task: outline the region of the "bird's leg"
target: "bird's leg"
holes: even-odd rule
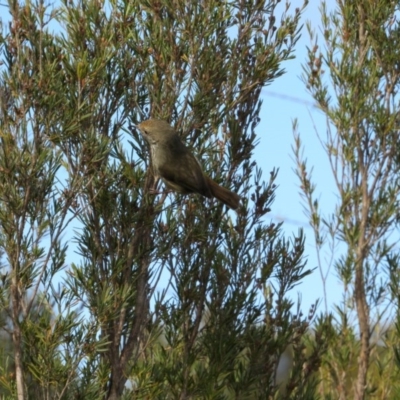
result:
[[[153,184],[151,188],[150,186],[148,193],[150,194],[157,195],[161,195],[165,196],[173,191],[169,189],[162,190],[160,192],[157,187],[160,180],[160,176],[156,176]]]

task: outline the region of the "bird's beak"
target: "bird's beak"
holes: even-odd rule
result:
[[[132,129],[140,130],[139,125],[138,125],[131,123],[129,125],[129,129],[134,130]]]

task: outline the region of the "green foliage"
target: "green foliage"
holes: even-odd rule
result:
[[[256,2],[116,1],[105,3],[90,0],[83,2],[63,2],[59,8],[46,7],[42,2],[9,3],[10,29],[1,36],[2,66],[0,81],[0,169],[0,245],[3,277],[0,294],[4,333],[12,333],[13,365],[3,360],[1,382],[5,394],[23,399],[38,396],[45,399],[190,398],[313,398],[316,384],[311,373],[317,370],[322,347],[320,339],[306,351],[305,339],[316,309],[305,318],[286,295],[309,273],[303,258],[304,240],[302,232],[290,239],[283,237],[280,226],[265,221],[274,199],[276,170],[265,183],[252,155],[257,142],[261,89],[283,73],[282,63],[293,57],[294,46],[298,38],[301,9],[277,15],[278,0]],[[203,162],[207,174],[242,195],[243,203],[237,216],[212,200],[159,192],[158,180],[148,168],[148,148],[132,125],[150,116],[165,119],[172,123]],[[277,373],[280,356],[288,349],[293,349],[293,372],[279,388]],[[62,235],[74,229],[75,256],[70,262],[68,249],[72,243]]]
[[[295,155],[302,194],[315,238],[320,270],[324,286],[332,265],[343,284],[343,302],[336,306],[335,318],[329,321],[331,333],[329,337],[328,350],[323,359],[320,388],[325,398],[396,398],[398,373],[392,348],[398,346],[398,336],[394,335],[393,319],[398,313],[398,289],[396,235],[400,194],[399,185],[400,167],[397,149],[399,145],[397,88],[400,82],[397,57],[399,33],[396,21],[399,10],[399,4],[390,0],[362,1],[338,1],[335,10],[328,14],[326,2],[321,5],[323,42],[321,47],[313,30],[309,29],[313,45],[308,50],[308,60],[304,68],[304,82],[318,105],[327,118],[326,136],[319,136],[329,161],[336,186],[337,201],[334,211],[322,214],[315,192],[316,188],[306,162],[302,157],[300,136],[296,135]],[[331,262],[325,264],[322,255],[328,245]]]

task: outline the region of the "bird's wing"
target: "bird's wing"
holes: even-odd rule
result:
[[[168,185],[173,189],[179,192],[186,193],[198,193],[204,196],[208,197],[212,196],[211,192],[203,173],[200,165],[194,155],[187,156],[180,160],[175,160],[174,165],[165,164],[159,167],[158,171],[160,175],[166,183]]]

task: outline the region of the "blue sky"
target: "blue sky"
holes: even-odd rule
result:
[[[317,266],[316,250],[313,244],[313,233],[305,216],[302,202],[299,192],[299,183],[294,171],[295,165],[292,148],[294,143],[292,125],[294,119],[298,119],[298,128],[304,147],[304,155],[307,159],[309,168],[313,167],[313,180],[316,185],[315,193],[321,203],[321,210],[329,213],[333,212],[335,204],[335,186],[327,157],[317,137],[316,129],[323,137],[326,129],[326,119],[323,113],[313,106],[313,100],[306,90],[305,86],[301,79],[302,72],[302,65],[307,61],[307,46],[312,47],[305,23],[309,20],[321,39],[319,28],[321,19],[319,8],[320,2],[311,1],[303,15],[302,21],[304,25],[301,37],[296,46],[296,58],[283,64],[286,71],[285,75],[277,79],[269,86],[263,90],[263,106],[261,114],[261,122],[257,130],[259,134],[260,143],[255,152],[255,157],[265,176],[274,168],[279,168],[279,172],[277,182],[279,186],[276,193],[276,198],[269,217],[276,221],[284,221],[283,229],[286,235],[297,233],[300,227],[304,229],[306,236],[306,243],[305,254],[308,260],[308,267],[313,268]],[[312,303],[318,298],[322,300],[323,296],[322,282],[319,271],[315,270],[313,274],[305,279],[303,283],[293,290],[293,297],[296,301],[299,293],[302,298],[302,309],[306,312]],[[327,286],[327,300],[330,310],[334,303],[339,303],[343,293],[343,289],[333,269],[331,271]],[[302,6],[302,0],[292,0],[291,9]],[[324,307],[322,302],[317,310],[323,311]],[[320,49],[323,44],[321,40]]]

